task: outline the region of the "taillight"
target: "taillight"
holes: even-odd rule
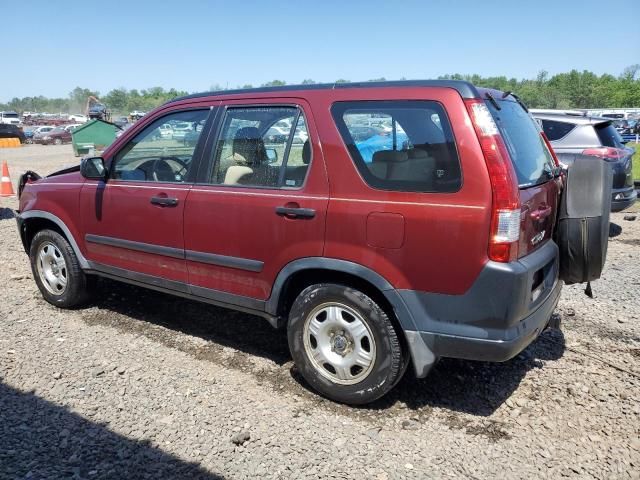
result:
[[[520,223],[521,209],[518,186],[515,173],[507,149],[489,109],[482,100],[474,99],[466,99],[465,103],[483,152],[489,175],[492,188],[492,202],[491,225],[488,256],[492,261],[505,262],[516,260],[518,256],[518,244],[520,236]]]
[[[619,160],[623,158],[627,155],[627,152],[623,149],[611,147],[599,147],[597,148],[591,148],[583,150],[581,154],[586,155],[595,156],[611,162]]]

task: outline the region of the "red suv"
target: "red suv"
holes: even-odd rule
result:
[[[563,178],[549,145],[524,107],[515,96],[457,81],[415,81],[267,88],[192,95],[173,100],[145,116],[98,157],[84,158],[80,166],[41,178],[30,171],[21,178],[19,229],[38,287],[47,301],[64,309],[85,301],[101,276],[262,316],[275,327],[286,327],[292,356],[303,377],[322,395],[341,402],[359,405],[381,397],[398,382],[410,363],[417,377],[425,377],[440,356],[503,362],[520,352],[547,326],[560,294],[559,249],[553,239]],[[188,127],[193,142],[161,135],[162,128]],[[286,133],[275,137],[268,132],[275,125]]]

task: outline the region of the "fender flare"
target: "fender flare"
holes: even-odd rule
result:
[[[25,220],[33,218],[42,218],[51,221],[59,227],[65,235],[78,259],[80,265],[82,269],[90,269],[90,265],[82,253],[75,239],[70,230],[67,226],[60,218],[53,214],[45,211],[37,210],[31,210],[21,213],[17,216],[21,237],[22,239],[22,225]]]
[[[320,269],[345,273],[359,277],[369,282],[383,294],[392,307],[405,336],[416,376],[420,378],[425,377],[438,360],[417,330],[416,323],[410,310],[398,292],[389,281],[374,271],[362,265],[349,261],[331,258],[317,257],[308,257],[290,262],[279,272],[274,283],[271,294],[265,305],[266,312],[275,316],[285,283],[294,274],[303,270]]]

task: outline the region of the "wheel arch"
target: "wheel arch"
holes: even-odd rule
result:
[[[25,251],[29,254],[30,245],[35,235],[40,231],[44,229],[50,229],[56,231],[60,234],[68,241],[75,253],[81,268],[88,269],[89,265],[86,259],[83,255],[75,239],[67,225],[57,216],[49,212],[34,210],[23,212],[18,217],[20,235]]]

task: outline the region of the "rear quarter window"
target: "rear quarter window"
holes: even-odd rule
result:
[[[564,137],[575,128],[575,125],[570,123],[558,121],[548,120],[542,120],[542,127],[545,134],[550,141],[554,141],[562,139]]]
[[[450,123],[442,105],[431,101],[363,101],[359,102],[338,102],[332,108],[332,114],[340,133],[359,172],[367,184],[375,189],[412,192],[453,192],[460,189],[462,181],[460,164]]]

